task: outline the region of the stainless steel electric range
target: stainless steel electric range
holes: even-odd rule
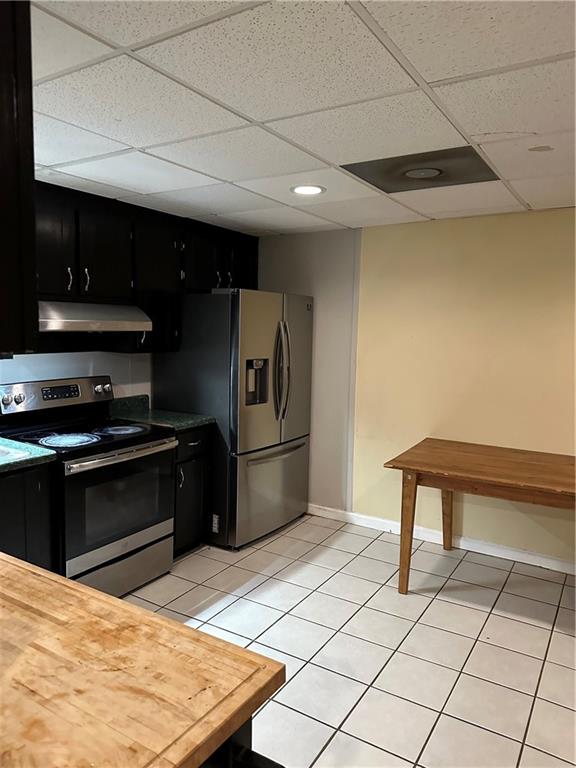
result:
[[[54,470],[55,571],[115,595],[122,595],[168,571],[172,565],[173,547],[175,450],[177,443],[173,428],[111,418],[109,410],[114,394],[109,376],[92,377],[0,385],[0,435],[21,441],[39,444],[56,452],[59,460]]]

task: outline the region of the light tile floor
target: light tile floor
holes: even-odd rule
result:
[[[205,547],[177,562],[171,572],[124,598],[135,604],[286,663],[288,681],[254,719],[254,749],[289,768],[560,768],[575,764],[575,720],[574,576],[464,550],[443,551],[439,545],[415,540],[409,595],[397,594],[399,536],[323,518],[307,516],[280,532],[236,553]]]

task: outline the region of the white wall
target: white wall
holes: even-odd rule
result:
[[[350,473],[352,465],[353,436],[352,431],[354,378],[351,374],[354,364],[356,342],[355,319],[355,278],[360,234],[347,229],[328,232],[267,237],[261,240],[259,262],[259,287],[263,290],[283,291],[314,296],[314,330],[310,477],[310,503],[346,510],[351,494]]]
[[[0,360],[0,384],[94,375],[110,375],[113,383],[116,397],[128,396],[138,394],[150,394],[151,370],[150,354],[124,354],[100,352],[79,352],[76,353],[40,354],[18,355],[12,359]]]

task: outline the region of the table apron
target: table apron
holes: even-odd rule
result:
[[[575,501],[574,495],[539,489],[523,487],[501,485],[484,481],[428,474],[416,471],[417,479],[417,485],[444,490],[457,491],[474,495],[484,496],[559,508],[574,509]]]

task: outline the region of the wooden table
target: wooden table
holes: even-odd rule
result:
[[[516,501],[533,503],[552,507],[575,508],[575,460],[573,456],[538,452],[431,438],[427,438],[385,464],[385,468],[402,469],[402,494],[399,593],[406,594],[408,589],[417,489],[419,485],[441,489],[442,508],[443,548],[449,551],[452,547],[453,491]]]
[[[0,693],[0,765],[5,766],[44,766],[48,768],[164,768],[199,766],[245,723],[285,680],[284,665],[0,553],[0,666],[2,670],[2,689]]]

